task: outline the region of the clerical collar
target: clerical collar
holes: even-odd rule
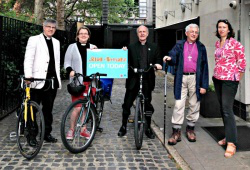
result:
[[[46,35],[43,34],[46,40],[51,40],[51,38],[46,36]]]
[[[146,45],[147,43],[148,42],[143,43],[139,41],[141,45]]]
[[[188,44],[192,45],[196,42],[191,42],[187,41]]]
[[[81,46],[86,46],[86,44],[81,44]]]

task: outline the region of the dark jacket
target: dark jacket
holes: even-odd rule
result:
[[[141,60],[140,51],[140,43],[138,40],[138,42],[131,44],[128,47],[128,65],[134,68],[139,68],[139,61]],[[146,44],[148,48],[148,52],[147,50],[148,56],[148,64],[160,64],[162,63],[162,59],[160,56],[160,54],[158,48],[156,44],[150,43],[147,42]],[[128,70],[128,77],[126,81],[126,88],[132,90],[139,81],[139,79],[138,74],[135,74],[133,70],[130,67]],[[149,86],[149,87],[151,91],[154,89],[155,85],[155,74],[153,69],[151,69],[148,74]]]
[[[171,60],[169,61],[169,65],[174,66],[175,66],[175,70],[174,87],[174,91],[175,99],[177,100],[181,99],[181,94],[182,82],[183,74],[184,60],[183,56],[184,44],[187,40],[183,40],[178,42],[177,43],[169,53],[170,58],[171,56]],[[206,49],[205,47],[200,41],[196,41],[197,46],[198,50],[198,56],[196,72],[196,93],[198,101],[200,101],[200,88],[208,89],[208,82],[209,84],[208,75],[208,65]]]

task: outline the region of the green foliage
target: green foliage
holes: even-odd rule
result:
[[[26,46],[28,39],[31,36],[36,35],[41,33],[41,29],[40,29],[34,25],[29,25],[31,26],[27,26],[23,28],[20,30],[21,32],[20,36],[21,35],[20,41],[21,39],[22,54],[25,54]]]
[[[14,5],[16,1],[17,0],[8,0],[10,1],[3,0],[1,4],[0,2],[0,15],[8,17],[17,19],[23,21],[31,22],[34,23],[35,21],[33,17],[31,16],[33,15],[34,1],[32,0],[25,0],[23,4],[22,2],[22,8],[21,13],[18,13],[17,15],[16,11],[13,10]]]
[[[63,68],[65,67],[61,67],[60,72],[61,79],[63,80],[67,79],[67,71]]]
[[[12,92],[14,85],[15,81],[16,83],[16,78],[18,75],[19,71],[16,66],[16,64],[12,61],[2,61],[2,65],[1,66],[6,74],[7,81],[6,84],[6,91],[10,93]]]
[[[214,84],[210,84],[208,88],[208,91],[214,92],[215,90]]]
[[[76,20],[80,21],[85,24],[92,25],[97,23],[101,23],[102,11],[102,0],[65,0],[65,21]],[[138,8],[135,8],[137,4],[135,4],[134,0],[109,0],[109,6],[108,23],[121,23],[125,21],[129,17],[133,15],[138,16]],[[21,5],[21,13],[17,14],[13,11],[13,7],[16,1],[17,0],[2,0],[2,3],[0,3],[0,15],[6,16],[24,21],[35,23],[35,18],[33,18],[34,8],[34,0],[25,0]],[[44,7],[45,17],[56,18],[56,0],[45,0]]]
[[[0,15],[1,15],[3,16],[12,18],[27,22],[35,23],[35,19],[30,17],[32,14],[30,13],[23,14],[19,14],[17,15],[15,11],[8,11],[3,13],[1,10]]]

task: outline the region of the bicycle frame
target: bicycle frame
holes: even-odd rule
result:
[[[138,93],[136,97],[136,105],[135,112],[134,131],[135,143],[136,147],[138,150],[141,149],[143,140],[143,136],[145,120],[145,116],[150,114],[151,116],[152,112],[148,113],[145,112],[145,98],[142,90],[143,88],[143,74],[149,72],[149,70],[156,67],[151,64],[150,65],[149,69],[145,70],[146,69],[139,69],[133,68],[134,72],[139,74],[140,80],[139,89]]]
[[[26,96],[25,94],[24,107],[24,113],[25,127],[26,127],[28,116],[28,101],[30,101],[30,86],[28,85],[27,84],[25,88],[25,92]],[[34,121],[34,117],[33,110],[32,106],[30,106],[30,110],[32,122]]]
[[[97,102],[95,98],[96,96],[96,95],[100,95],[99,92],[100,92],[99,87],[98,79],[99,80],[100,80],[100,76],[106,76],[106,74],[96,73],[97,74],[92,74],[89,76],[92,80],[88,88],[88,90],[87,94],[84,94],[83,92],[83,97],[85,97],[85,99],[82,99],[87,101],[86,105],[88,106],[84,107],[81,107],[80,113],[80,117],[79,115],[77,122],[81,122],[81,120],[80,120],[84,111],[84,108],[88,108],[87,109],[84,120],[83,120],[81,125],[77,124],[77,127],[83,127],[86,123],[88,119],[89,114],[90,106],[92,103],[95,107],[94,108],[96,111],[96,106]],[[92,92],[93,84],[94,82],[96,85],[96,92],[95,97],[94,97]],[[84,76],[78,73],[77,72],[77,76],[81,76],[85,77]]]

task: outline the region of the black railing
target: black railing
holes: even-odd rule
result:
[[[13,108],[14,110],[18,103],[18,94],[12,90],[17,86],[17,79],[19,75],[23,74],[23,64],[26,45],[29,37],[33,35],[38,34],[42,32],[42,26],[33,24],[10,18],[5,17],[0,15],[0,119],[6,115],[12,112]],[[63,60],[66,49],[71,42],[74,42],[75,33],[57,30],[54,37],[60,41],[61,49],[61,65],[63,65]]]

